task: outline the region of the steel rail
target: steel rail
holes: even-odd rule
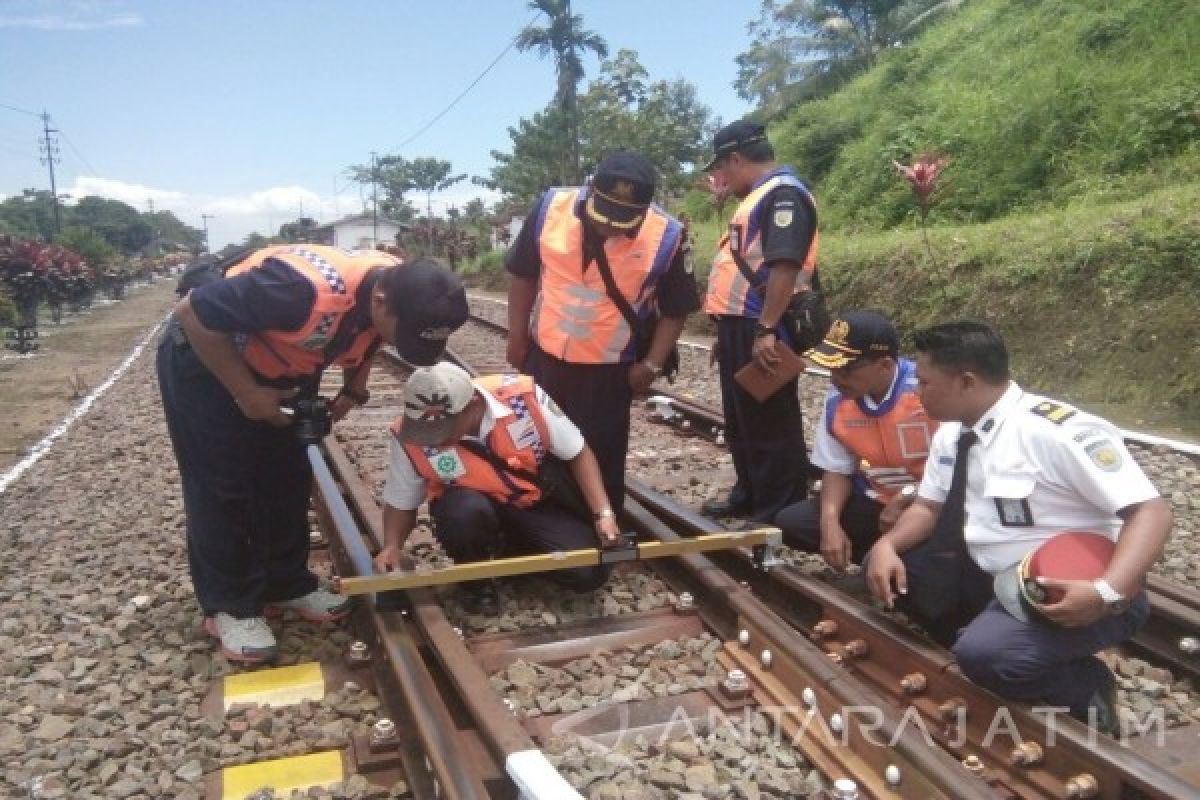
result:
[[[453,627],[431,589],[415,589],[403,593],[407,622],[417,629],[468,712],[487,751],[490,764],[472,764],[465,770],[461,734],[438,746],[437,757],[450,763],[462,778],[482,786],[501,779],[501,769],[522,798],[533,800],[582,800],[581,796],[554,770],[529,735],[495,693],[487,676],[472,657],[459,632]],[[369,489],[353,467],[341,445],[329,437],[324,445],[347,497],[346,501],[362,530],[377,546],[382,544],[382,510]],[[423,689],[429,697],[441,697],[440,689],[431,683]],[[395,619],[399,614],[393,611],[381,611],[376,607],[373,612]],[[485,791],[477,797],[486,798],[493,796]]]
[[[406,723],[405,728],[414,732],[420,748],[401,747],[401,756],[410,784],[418,796],[439,799],[486,800],[490,797],[481,780],[468,770],[464,770],[457,758],[458,736],[450,711],[442,700],[435,681],[424,662],[406,623],[398,614],[380,611],[373,602],[356,607],[355,620],[371,632],[367,642],[387,657],[372,659],[377,684],[388,688],[389,712]],[[314,499],[341,574],[368,574],[372,572],[371,559],[358,527],[326,461],[316,446],[309,446],[308,455],[314,469]],[[324,445],[335,467],[349,464],[338,444],[329,436]]]
[[[1023,741],[1035,743],[1045,763],[1023,763],[1027,756],[996,747],[1003,741],[992,736],[992,747],[986,747],[991,726],[966,725],[967,740],[975,746],[975,753],[986,755],[989,768],[1007,772],[1005,783],[1022,789],[1021,797],[1072,797],[1066,788],[1077,775],[1094,774],[1100,789],[1096,797],[1117,798],[1132,796],[1165,800],[1200,795],[1200,788],[1188,783],[1166,769],[1071,720],[1048,731],[1048,724],[1022,705],[1011,705],[961,676],[949,652],[925,642],[880,613],[857,602],[829,586],[788,566],[765,572],[755,569],[747,552],[728,551],[710,556],[722,569],[750,584],[776,611],[820,645],[827,658],[870,681],[882,693],[896,701],[913,705],[928,721],[928,730],[939,733],[947,709],[965,716],[969,707],[973,720],[999,720],[1002,707]],[[695,535],[721,529],[717,524],[634,480],[627,480],[627,494],[669,524]],[[961,743],[955,750],[958,755],[968,754]]]

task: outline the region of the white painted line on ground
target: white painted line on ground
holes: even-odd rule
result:
[[[108,378],[75,406],[57,426],[32,447],[27,455],[13,466],[0,475],[0,495],[26,471],[40,460],[57,440],[66,434],[73,424],[89,412],[93,405],[128,369],[141,354],[169,317],[169,315],[154,325],[133,350]]]
[[[1147,433],[1131,430],[1121,429],[1121,433],[1124,439],[1146,446],[1163,446],[1184,454],[1195,456],[1200,456],[1200,443],[1195,443],[1183,440],[1178,440]],[[468,299],[472,300],[489,302],[501,305],[507,305],[506,301],[480,295],[468,293]],[[827,378],[831,375],[828,370],[815,367],[805,367],[806,374]],[[703,351],[711,351],[711,346],[687,341],[680,339],[679,345]]]

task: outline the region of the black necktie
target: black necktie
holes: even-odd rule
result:
[[[952,477],[952,482],[934,527],[933,538],[946,545],[962,541],[962,533],[965,522],[965,496],[967,480],[967,465],[970,448],[978,442],[978,436],[972,429],[965,429],[957,439],[956,454]]]

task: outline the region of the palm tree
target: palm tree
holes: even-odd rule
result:
[[[567,141],[564,150],[569,162],[564,165],[563,177],[576,184],[581,180],[579,158],[577,107],[577,88],[584,75],[582,55],[590,51],[602,59],[608,56],[607,42],[595,32],[584,29],[582,16],[570,12],[570,0],[529,0],[528,7],[546,16],[550,24],[544,27],[529,25],[518,34],[516,45],[521,52],[533,50],[542,58],[553,57],[557,76],[557,86],[554,102],[562,110],[566,123],[565,134]]]

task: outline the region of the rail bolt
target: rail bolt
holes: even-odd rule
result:
[[[680,424],[681,430],[686,431],[690,431],[692,427],[692,424],[690,420],[684,419]]]
[[[677,612],[692,612],[695,608],[695,600],[693,595],[689,592],[684,591],[679,594],[674,607]]]
[[[317,546],[323,544],[325,540],[323,533],[317,529],[312,529],[309,534],[309,541],[311,546]]]
[[[976,755],[972,754],[965,757],[961,763],[967,770],[978,775],[982,773],[985,767],[983,761]]]
[[[945,722],[949,723],[957,720],[960,716],[965,717],[968,706],[965,700],[960,697],[953,697],[940,704],[938,710],[940,718]]]
[[[748,630],[744,629],[739,630],[738,639],[739,644],[743,647],[748,647],[750,643],[750,634]]]
[[[801,699],[805,706],[809,708],[815,707],[817,700],[815,693],[811,687],[806,687],[802,690]]]
[[[723,431],[718,431],[715,436],[715,444],[721,446],[725,444],[725,437]]]
[[[843,663],[845,660],[844,656],[840,653],[833,651],[828,651],[827,654],[828,658],[834,663],[839,665]]]
[[[730,670],[722,684],[722,690],[728,696],[734,698],[740,698],[746,696],[750,691],[750,684],[745,673],[741,670],[737,669]]]
[[[370,663],[371,659],[371,654],[370,649],[366,643],[360,640],[352,642],[346,653],[346,661],[352,667],[365,665]]]
[[[925,691],[928,684],[926,676],[920,672],[916,672],[905,675],[900,682],[900,687],[905,694],[912,695],[918,695]]]
[[[836,622],[832,620],[820,620],[812,627],[812,634],[814,638],[821,639],[828,638],[836,635],[838,631],[838,626]]]
[[[852,780],[843,778],[835,780],[831,793],[832,800],[858,800],[860,796],[856,782]]]
[[[901,772],[899,767],[893,764],[889,764],[885,769],[884,773],[885,781],[891,786],[899,786],[901,782]]]
[[[1026,741],[1019,744],[1013,749],[1010,755],[1010,760],[1014,765],[1022,767],[1035,767],[1040,765],[1044,759],[1044,753],[1042,748],[1038,743],[1031,741]]]
[[[1095,776],[1088,773],[1082,773],[1069,779],[1065,785],[1066,797],[1070,800],[1088,800],[1099,796],[1099,783]]]
[[[388,718],[381,718],[373,724],[370,736],[370,746],[373,748],[385,747],[394,744],[397,737],[397,729],[393,721]]]
[[[836,734],[841,734],[845,728],[843,717],[837,713],[833,713],[829,719],[829,730]]]
[[[1194,655],[1200,652],[1200,638],[1189,636],[1185,636],[1178,641],[1178,649],[1186,655]]]
[[[844,648],[846,655],[852,658],[861,658],[866,657],[869,653],[869,645],[862,639],[855,639],[847,643]]]
[[[760,661],[764,669],[770,669],[773,661],[772,651],[764,649],[760,655]]]

